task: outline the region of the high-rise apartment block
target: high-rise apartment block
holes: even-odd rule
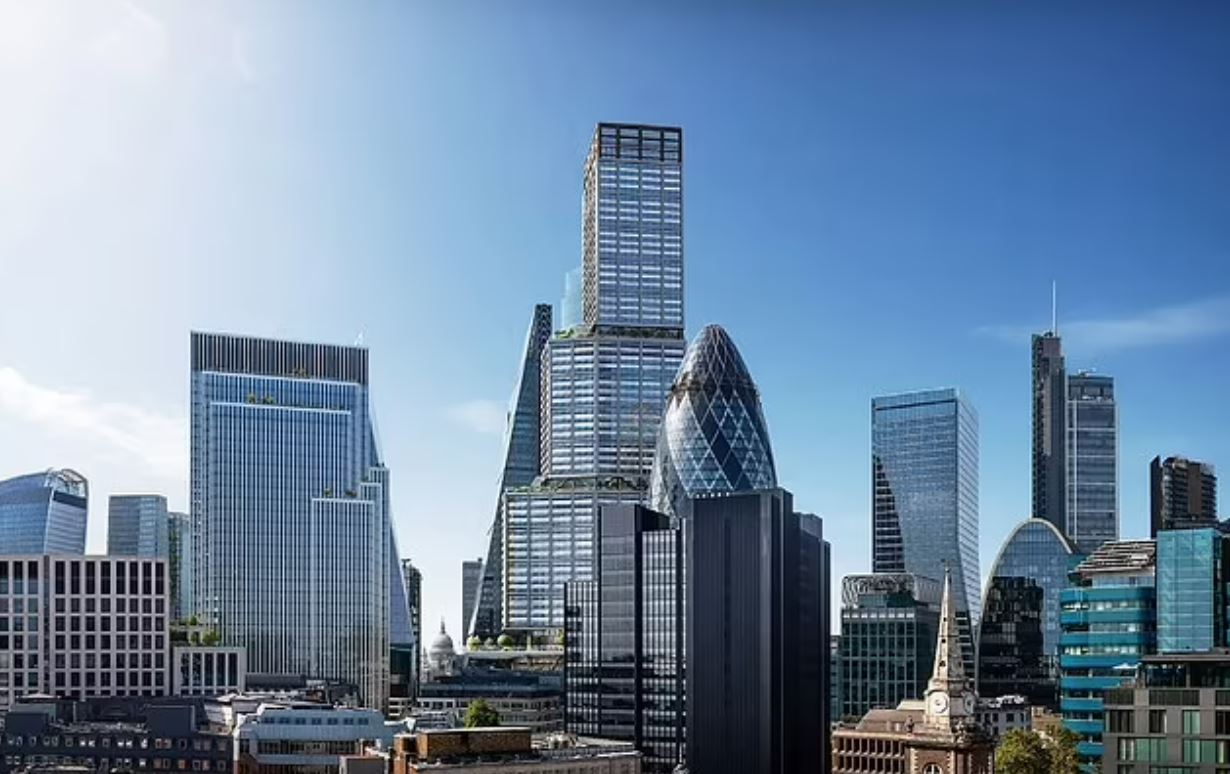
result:
[[[895,708],[902,701],[922,696],[933,665],[935,643],[937,639],[942,588],[939,581],[903,573],[851,575],[842,579],[841,639],[839,656],[840,710],[834,719],[860,718],[874,708]]]
[[[53,469],[0,481],[0,549],[6,553],[21,554],[49,553],[84,554],[88,498],[88,483],[82,475],[70,469]]]
[[[1067,387],[1066,369],[1060,336],[1054,330],[1041,334],[1035,334],[1031,340],[1032,409],[1032,516],[1049,522],[1062,532],[1067,535],[1066,457],[1067,441],[1066,425]]]
[[[44,555],[6,555],[0,558],[0,714],[19,697],[35,693],[75,699],[117,696],[158,696],[169,690],[169,587],[166,560],[99,556]]]
[[[1156,456],[1150,463],[1151,534],[1154,538],[1162,530],[1209,527],[1217,525],[1216,475],[1212,465],[1180,457],[1171,456],[1164,459]]]
[[[582,324],[551,337],[541,356],[541,475],[528,487],[506,489],[503,506],[503,629],[531,632],[559,631],[564,625],[564,585],[570,581],[593,579],[597,509],[608,504],[643,502],[646,497],[663,406],[684,350],[682,187],[682,140],[679,128],[601,123],[596,130],[584,170]]]
[[[1067,476],[1067,535],[1083,553],[1090,553],[1104,542],[1117,540],[1119,534],[1117,453],[1118,449],[1118,422],[1113,377],[1081,371],[1068,378],[1068,407],[1066,423],[1068,442],[1066,452]]]
[[[388,698],[391,606],[396,554],[389,514],[388,472],[380,460],[369,409],[368,352],[364,348],[301,343],[207,333],[191,334],[191,496],[194,555],[194,613],[219,631],[223,645],[246,646],[249,672],[264,675],[305,676],[354,684],[363,703],[381,707]]]
[[[873,571],[877,573],[908,573],[929,578],[942,578],[947,568],[952,574],[967,654],[972,657],[972,631],[976,629],[981,601],[979,559],[979,471],[978,420],[974,408],[957,389],[942,389],[873,398],[872,405],[873,527]]]
[[[166,498],[162,495],[146,494],[113,495],[109,498],[107,544],[107,555],[168,558],[170,551],[169,517]]]
[[[499,482],[494,522],[490,532],[488,550],[473,607],[472,620],[467,619],[464,623],[470,634],[484,640],[498,636],[503,630],[504,581],[505,494],[510,490],[528,487],[541,472],[541,364],[543,352],[552,331],[552,310],[550,305],[540,304],[535,306],[526,337],[509,411],[504,443],[504,461]],[[578,311],[580,305],[578,288],[576,303]]]

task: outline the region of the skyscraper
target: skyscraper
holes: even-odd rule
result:
[[[1083,553],[1091,553],[1104,542],[1119,539],[1117,454],[1117,416],[1113,377],[1083,371],[1068,378],[1067,433],[1067,535]]]
[[[1217,525],[1216,483],[1216,475],[1212,465],[1180,457],[1171,456],[1163,460],[1156,456],[1150,464],[1151,535],[1155,538],[1161,530],[1208,527]]]
[[[529,486],[541,471],[540,407],[542,354],[552,329],[552,311],[550,305],[540,304],[535,306],[528,329],[509,411],[504,444],[504,463],[499,480],[494,522],[489,535],[488,550],[473,609],[473,619],[465,622],[470,635],[485,639],[497,636],[503,629],[505,495],[508,490]]]
[[[829,550],[819,517],[794,512],[791,493],[778,489],[705,495],[694,500],[684,526],[686,577],[685,585],[687,764],[695,772],[755,772],[766,774],[825,771],[828,759],[829,639]]]
[[[0,482],[0,545],[7,554],[34,554],[51,553],[84,554],[88,496],[88,483],[82,475],[70,469],[52,469],[42,472],[23,475]]]
[[[1068,586],[1068,575],[1080,558],[1071,542],[1049,520],[1028,518],[1013,529],[993,563],[985,593],[979,630],[978,667],[979,693],[985,697],[1020,695],[1027,697],[1032,705],[1058,707],[1058,651],[1060,635],[1060,594]]]
[[[462,564],[462,629],[463,639],[469,636],[474,607],[477,600],[478,591],[483,575],[483,559],[479,558],[474,560],[465,560]]]
[[[171,619],[175,621],[186,619],[191,615],[193,603],[192,582],[193,555],[191,518],[188,514],[180,512],[168,512],[168,544],[169,550],[168,573],[171,592],[170,601]]]
[[[669,393],[660,431],[649,497],[654,508],[671,516],[683,516],[689,498],[711,493],[771,489],[777,485],[771,445],[757,389],[736,346],[724,329],[717,325],[706,325],[690,344]]]
[[[223,645],[245,645],[250,673],[305,676],[356,684],[361,702],[381,707],[388,698],[391,593],[390,555],[395,556],[388,506],[388,470],[382,466],[371,423],[368,400],[368,351],[362,348],[288,342],[197,332],[191,336],[191,497],[193,525],[195,613],[218,629]]]
[[[1054,329],[1043,334],[1035,334],[1032,339],[1032,517],[1047,520],[1067,535],[1066,455],[1067,443],[1066,425],[1067,383],[1061,340]]]
[[[959,615],[964,619],[968,654],[973,655],[969,634],[976,628],[981,604],[978,533],[978,419],[973,407],[955,388],[876,397],[872,402],[873,534],[873,571],[877,573],[909,573],[929,578],[942,578],[947,567],[952,573]]]
[[[410,619],[410,626],[416,646],[412,658],[412,670],[414,682],[411,686],[411,696],[417,696],[418,683],[423,677],[421,658],[424,645],[423,634],[422,577],[421,571],[408,559],[401,560],[402,576]]]
[[[504,504],[504,629],[540,633],[560,630],[564,624],[564,586],[568,581],[593,579],[596,519],[600,505],[641,502],[646,496],[661,415],[669,387],[683,354],[682,144],[679,128],[600,123],[595,132],[584,171],[582,324],[549,339],[542,354],[541,476],[527,487],[506,489]]]
[[[113,556],[127,556],[169,558],[169,517],[166,498],[162,495],[144,494],[128,495],[112,495],[109,499],[107,545],[107,554]]]

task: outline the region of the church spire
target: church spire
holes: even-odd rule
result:
[[[937,642],[933,672],[926,691],[926,719],[931,724],[951,728],[952,723],[959,717],[973,717],[975,709],[976,698],[965,669],[965,663],[953,594],[950,569],[945,568],[945,574]]]

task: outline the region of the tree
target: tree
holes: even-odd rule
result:
[[[1061,725],[1056,732],[1047,739],[1047,744],[1050,760],[1050,771],[1054,774],[1080,774],[1081,769],[1077,746],[1080,738],[1076,733]]]
[[[500,722],[499,714],[482,699],[477,699],[469,704],[464,720],[464,727],[469,728],[498,726]]]
[[[998,774],[1050,774],[1051,758],[1045,742],[1039,734],[1028,730],[1014,729],[1003,736],[996,754],[995,767]]]

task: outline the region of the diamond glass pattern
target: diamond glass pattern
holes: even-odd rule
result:
[[[688,349],[671,389],[660,432],[651,484],[652,507],[670,515],[681,515],[687,498],[707,493],[768,489],[776,486],[776,475],[769,438],[757,390],[743,360],[729,335],[718,325],[709,325],[702,329]]]

